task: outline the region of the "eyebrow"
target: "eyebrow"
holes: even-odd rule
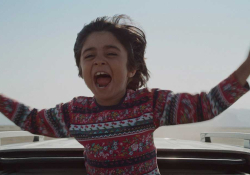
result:
[[[121,52],[121,50],[117,47],[113,45],[105,45],[104,47],[105,49],[109,49],[112,48],[117,50]],[[88,51],[95,50],[97,49],[95,47],[91,47],[86,49],[81,53],[83,54]]]
[[[121,51],[119,48],[113,45],[107,45],[104,47],[108,49],[110,48],[117,49],[115,50]]]
[[[97,48],[93,47],[91,47],[86,49],[81,53],[83,54],[88,51],[95,50]]]

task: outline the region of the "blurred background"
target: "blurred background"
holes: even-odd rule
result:
[[[98,17],[105,16],[112,16],[116,14],[125,14],[131,17],[134,21],[146,34],[148,43],[146,51],[147,65],[151,73],[151,78],[148,84],[148,88],[157,88],[171,90],[176,93],[183,92],[194,94],[203,91],[207,92],[237,69],[246,58],[250,48],[250,0],[213,0],[209,1],[201,0],[177,0],[173,1],[167,0],[159,0],[155,1],[147,0],[129,0],[125,1],[111,0],[107,1],[99,0],[91,1],[75,0],[71,1],[63,0],[45,0],[41,1],[25,0],[20,1],[10,0],[0,0],[0,92],[27,105],[40,109],[52,107],[61,102],[67,102],[77,96],[93,96],[82,79],[78,77],[78,72],[74,58],[73,48],[77,34],[86,24]],[[181,126],[172,126],[162,127],[155,132],[155,137],[165,137],[192,140],[199,140],[199,132],[212,131],[229,131],[250,132],[250,94],[248,93],[239,100],[226,111],[211,121],[195,124],[189,124]],[[0,130],[20,130],[0,113]]]

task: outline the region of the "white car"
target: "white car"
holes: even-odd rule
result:
[[[250,134],[240,133],[201,133],[201,141],[192,141],[164,138],[156,138],[155,143],[157,150],[158,167],[162,175],[166,174],[170,175],[197,174],[205,175],[206,174],[246,174],[250,173],[250,147],[249,142],[250,138]],[[8,131],[4,132],[0,132],[0,138],[13,137],[34,136],[34,142],[30,143],[23,143],[0,146],[0,174],[9,175],[39,174],[40,175],[46,174],[61,175],[82,175],[87,174],[84,165],[84,160],[83,153],[84,149],[82,145],[77,142],[74,138],[68,138],[49,140],[44,141],[43,136],[33,135],[25,131]],[[227,137],[231,138],[244,139],[244,147],[232,146],[221,144],[210,143],[211,141],[210,137]]]

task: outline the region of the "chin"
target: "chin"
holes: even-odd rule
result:
[[[95,94],[94,93],[95,98],[103,100],[108,100],[112,99],[113,95],[108,93],[105,93],[99,92]]]

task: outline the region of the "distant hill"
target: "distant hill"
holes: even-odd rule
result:
[[[3,125],[16,125],[14,123],[7,118],[1,113],[0,114],[0,126]]]
[[[1,113],[0,114],[0,125],[16,125],[14,123],[7,118]]]
[[[209,121],[198,123],[194,125],[199,126],[206,126],[211,127],[209,126],[216,127],[225,127],[250,128],[250,110],[248,109],[237,109],[229,108],[229,109],[225,111],[221,114],[213,119]],[[0,113],[0,125],[14,125],[13,122],[12,122]]]
[[[229,108],[221,114],[213,119],[209,121],[200,123],[199,125],[204,126],[222,127],[228,127],[245,128],[250,128],[250,110],[248,109],[237,109]]]

